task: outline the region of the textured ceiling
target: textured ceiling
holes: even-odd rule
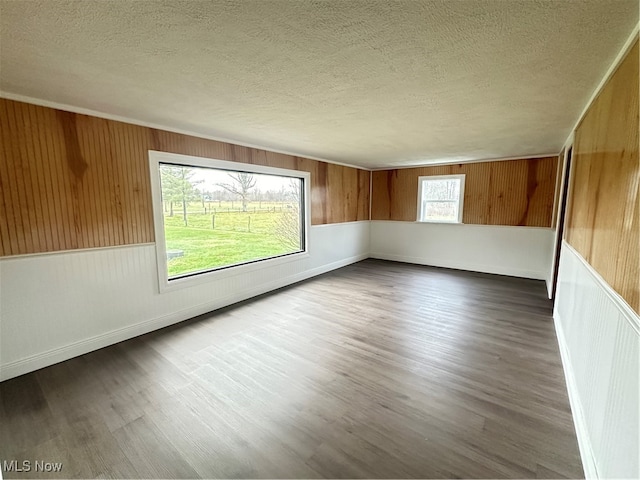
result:
[[[638,21],[638,0],[573,0],[317,1],[299,0],[191,1],[0,1],[0,88],[4,95],[22,95],[251,145],[368,167],[394,166],[531,155],[559,151],[586,102]]]

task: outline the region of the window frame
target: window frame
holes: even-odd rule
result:
[[[431,223],[454,224],[462,224],[464,203],[465,181],[466,174],[453,174],[449,175],[418,176],[417,216],[416,222],[421,223]],[[423,190],[425,181],[432,180],[450,180],[455,179],[460,180],[460,196],[457,202],[445,200],[434,201],[433,203],[458,203],[458,216],[456,220],[429,220],[423,219],[423,203],[422,199],[423,195]]]
[[[158,284],[160,293],[197,285],[221,279],[226,277],[249,273],[266,268],[283,264],[309,257],[309,233],[311,225],[311,218],[310,183],[311,176],[309,172],[201,157],[149,150],[149,160],[155,243]],[[303,245],[302,251],[231,265],[220,267],[193,273],[180,277],[169,279],[166,254],[166,241],[164,231],[164,216],[162,203],[160,167],[161,163],[223,170],[290,177],[302,179],[303,186],[301,238]]]

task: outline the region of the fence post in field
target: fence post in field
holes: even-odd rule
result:
[[[251,232],[251,218],[249,215],[248,220],[248,232]]]
[[[212,217],[212,229],[215,229],[215,214],[213,214]]]

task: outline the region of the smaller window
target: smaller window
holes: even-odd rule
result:
[[[423,176],[419,177],[418,194],[418,222],[451,223],[462,223],[465,175],[459,175],[431,176]]]

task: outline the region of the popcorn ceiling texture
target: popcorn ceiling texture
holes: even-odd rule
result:
[[[368,167],[394,166],[542,154],[559,151],[591,94],[638,20],[638,0],[599,0],[349,1],[263,0],[227,1],[1,1],[0,87],[4,94],[22,95],[254,145]]]

